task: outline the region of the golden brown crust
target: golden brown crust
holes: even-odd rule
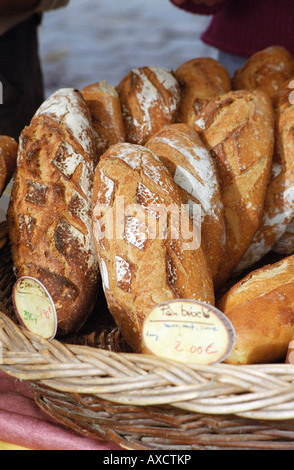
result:
[[[91,84],[83,88],[81,92],[88,105],[93,121],[93,127],[97,136],[97,151],[99,156],[101,155],[112,145],[125,140],[125,131],[122,116],[119,98],[115,88],[104,81],[95,83]]]
[[[232,80],[232,87],[236,90],[244,89],[251,90],[262,89],[267,92],[272,96],[284,85],[285,81],[294,75],[294,58],[286,49],[280,46],[271,46],[252,55],[245,63],[242,68],[236,70]]]
[[[203,247],[211,272],[213,279],[218,274],[225,252],[225,234],[224,211],[220,191],[218,179],[213,160],[209,152],[204,145],[199,136],[193,127],[187,124],[173,124],[163,129],[149,140],[146,145],[162,162],[167,168],[179,188],[181,195],[183,204],[191,205],[192,204],[201,205],[201,238]]]
[[[264,255],[270,251],[275,244],[283,235],[294,216],[294,134],[293,130],[294,124],[294,105],[290,103],[288,84],[274,97],[275,123],[275,150],[272,163],[268,186],[264,203],[263,213],[261,221],[257,231],[254,236],[252,242],[236,269],[236,273],[240,273],[261,259]]]
[[[3,193],[7,185],[10,181],[15,171],[16,167],[16,161],[17,157],[18,145],[14,138],[7,136],[2,135],[0,138],[0,196]]]
[[[186,249],[190,246],[188,234],[180,229],[174,234],[171,207],[188,220],[189,234],[194,236],[188,215],[182,208],[180,195],[177,186],[166,169],[155,155],[144,147],[133,144],[125,143],[113,146],[102,156],[95,172],[93,199],[93,235],[105,292],[109,310],[126,339],[134,351],[138,352],[142,351],[142,323],[152,307],[164,301],[181,297],[201,300],[214,304],[214,296],[212,280],[202,249]],[[112,218],[113,225],[107,225],[107,212]],[[106,227],[113,227],[110,231],[106,232]]]
[[[181,86],[181,99],[178,112],[178,121],[192,125],[199,114],[210,101],[218,96],[231,91],[231,82],[230,77],[225,67],[216,60],[212,58],[197,58],[188,61],[181,65],[174,73]]]
[[[131,70],[121,81],[116,88],[118,92],[120,100],[126,134],[126,141],[135,144],[144,145],[149,138],[163,127],[175,121],[180,98],[180,87],[172,72],[162,67],[155,66],[153,67],[143,67]]]
[[[99,277],[98,265],[93,244],[91,230],[91,202],[94,170],[95,148],[89,110],[80,93],[72,89],[63,89],[57,91],[43,103],[32,120],[31,124],[21,132],[17,166],[8,213],[8,222],[13,260],[17,277],[28,275],[38,279],[43,283],[53,298],[57,312],[58,324],[58,334],[67,334],[80,328],[93,308],[97,292]]]
[[[232,91],[212,101],[206,107],[195,122],[195,126],[214,159],[219,178],[222,200],[224,205],[226,230],[226,253],[220,274],[216,282],[216,288],[220,287],[230,276],[249,246],[261,220],[265,195],[269,177],[274,145],[274,120],[272,104],[268,95],[262,92],[238,91]]]
[[[268,265],[249,274],[230,289],[216,305],[231,321],[235,329],[236,339],[234,349],[226,361],[231,364],[243,364],[276,362],[285,359],[290,339],[294,336],[294,256],[290,256],[272,265]]]

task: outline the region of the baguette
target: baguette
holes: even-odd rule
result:
[[[16,171],[7,216],[13,261],[16,277],[30,276],[39,280],[47,289],[55,304],[58,323],[56,333],[60,336],[75,332],[83,325],[91,312],[98,294],[99,272],[91,231],[91,203],[93,183],[95,154],[95,143],[89,110],[79,91],[72,89],[62,89],[57,91],[45,101],[37,111],[30,124],[21,133]]]
[[[275,244],[283,235],[294,216],[294,141],[293,137],[294,115],[294,104],[290,104],[288,84],[276,95],[273,100],[275,113],[275,149],[268,186],[265,199],[262,219],[251,243],[235,271],[237,275],[251,266],[258,261],[272,249]]]
[[[98,82],[88,85],[81,90],[83,96],[88,105],[92,118],[94,131],[96,132],[96,143],[98,158],[112,145],[125,140],[125,133],[121,110],[120,103],[117,91],[105,81]]]
[[[2,135],[0,138],[0,195],[2,195],[6,187],[10,181],[14,174],[16,167],[17,154],[18,148],[18,144],[13,137],[6,136]]]
[[[215,284],[217,289],[223,286],[231,275],[249,246],[261,220],[265,195],[272,161],[274,142],[274,120],[272,103],[268,95],[262,92],[238,91],[231,91],[208,104],[195,122],[195,126],[214,159],[219,178],[222,200],[224,205],[226,234],[226,251],[221,270]]]
[[[126,141],[135,144],[144,145],[149,138],[163,127],[175,121],[180,99],[180,87],[172,72],[162,67],[155,66],[132,69],[121,81],[116,88],[118,92],[120,100],[126,135]]]
[[[220,95],[227,93],[231,90],[231,82],[229,74],[223,65],[213,58],[197,58],[188,61],[181,65],[174,73],[181,87],[181,98],[178,111],[178,121],[192,125],[199,114],[210,101]]]
[[[267,92],[272,97],[282,88],[287,80],[294,75],[294,57],[284,48],[280,46],[271,46],[252,55],[241,68],[237,69],[232,79],[232,88],[236,90],[241,89],[252,90],[261,89]]]
[[[196,204],[201,205],[201,237],[203,248],[213,279],[218,275],[223,259],[225,251],[225,241],[226,237],[225,230],[223,202],[222,203],[218,179],[212,158],[209,152],[205,147],[197,133],[193,127],[187,124],[173,124],[161,130],[146,143],[146,147],[152,151],[162,162],[166,167],[176,183],[179,187],[183,204],[191,205]]]
[[[155,155],[145,147],[135,144],[125,143],[113,146],[102,156],[95,170],[92,220],[94,241],[105,293],[109,310],[126,340],[134,352],[144,352],[142,341],[142,327],[145,317],[155,305],[168,300],[178,298],[188,298],[214,304],[214,291],[210,272],[203,252],[199,242],[191,249],[189,238],[194,237],[193,226],[186,209],[182,207],[181,198],[177,186],[166,169]],[[174,231],[171,207],[188,222],[189,234],[183,230]],[[161,223],[166,213],[166,225]]]
[[[265,266],[252,272],[237,283],[217,302],[217,306],[231,321],[235,331],[236,337],[235,345],[226,362],[230,364],[245,364],[277,362],[285,359],[289,343],[294,333],[294,255],[271,265]]]

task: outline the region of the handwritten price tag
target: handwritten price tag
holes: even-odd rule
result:
[[[153,309],[144,321],[143,330],[143,339],[146,350],[155,355],[182,362],[203,365],[214,364],[222,361],[230,354],[235,342],[235,333],[231,322],[227,319],[223,313],[214,307],[200,302],[182,299],[169,301],[158,305]]]
[[[54,303],[46,288],[36,279],[27,276],[19,278],[13,287],[13,297],[14,309],[21,324],[28,330],[46,339],[50,340],[54,338],[57,328],[57,318]]]

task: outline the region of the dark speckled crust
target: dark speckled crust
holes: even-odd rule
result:
[[[83,325],[93,308],[97,294],[99,282],[99,269],[92,240],[91,225],[91,202],[95,161],[95,151],[93,133],[89,111],[80,93],[73,89],[63,89],[58,91],[43,104],[34,117],[30,125],[23,130],[20,139],[17,168],[8,213],[8,221],[13,260],[17,277],[28,275],[39,279],[45,286],[53,298],[57,311],[59,335],[64,335],[77,330]]]

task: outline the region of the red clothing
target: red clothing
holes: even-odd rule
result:
[[[192,0],[187,0],[180,8],[193,13],[200,14],[213,15],[212,19],[207,29],[201,37],[204,42],[223,51],[237,55],[247,57],[260,50],[273,45],[279,45],[284,47],[294,55],[294,0],[227,0],[213,7],[200,6],[196,6]]]

